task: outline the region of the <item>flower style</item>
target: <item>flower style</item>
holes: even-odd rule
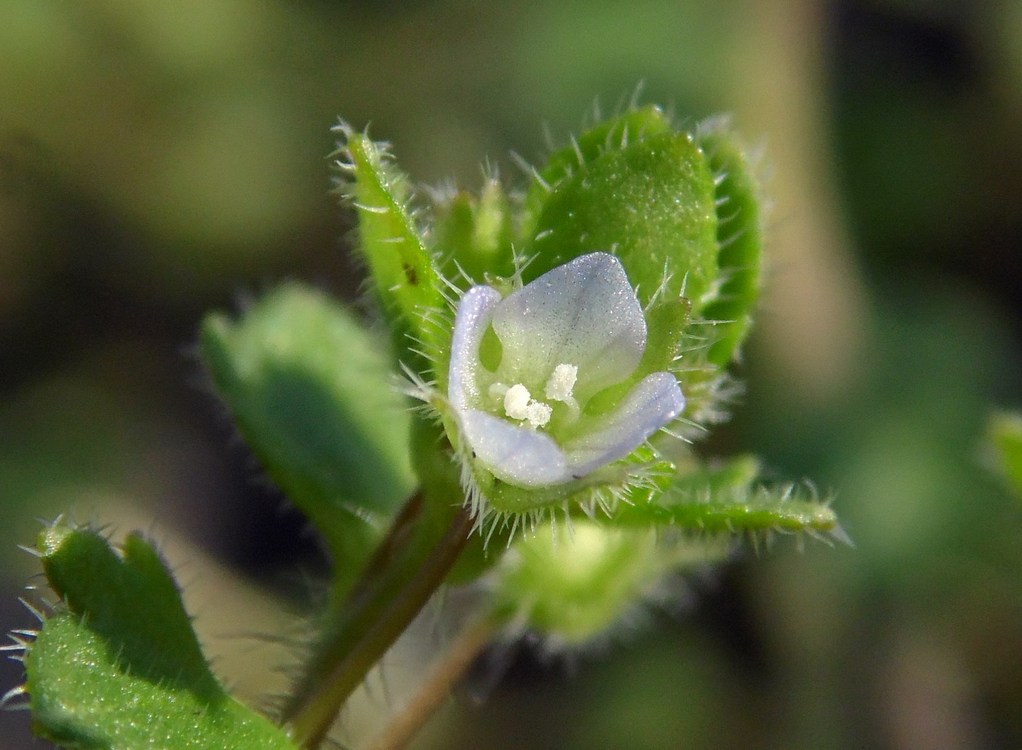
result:
[[[464,293],[456,312],[447,394],[460,427],[461,435],[477,462],[499,479],[516,486],[529,489],[559,485],[582,478],[605,465],[630,454],[651,435],[680,414],[686,403],[675,376],[668,372],[653,372],[639,380],[608,408],[607,399],[591,400],[598,394],[625,383],[636,373],[646,348],[647,330],[643,311],[618,258],[606,253],[591,253],[552,270],[504,298],[496,289],[481,284]]]

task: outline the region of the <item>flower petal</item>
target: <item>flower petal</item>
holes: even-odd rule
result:
[[[457,309],[452,340],[451,358],[448,373],[448,397],[454,410],[461,412],[468,408],[471,403],[477,403],[480,397],[478,379],[480,343],[490,323],[494,310],[502,298],[498,291],[488,286],[474,286],[462,296]]]
[[[493,327],[503,346],[504,358],[500,366],[501,377],[510,382],[524,382],[542,386],[559,363],[578,366],[580,387],[586,395],[626,379],[637,367],[645,348],[646,326],[643,312],[619,259],[607,253],[591,253],[550,271],[504,299],[493,313]]]
[[[657,372],[646,377],[633,388],[614,411],[598,420],[592,429],[574,438],[564,447],[572,478],[580,477],[607,463],[626,456],[651,435],[682,412],[685,402],[682,392],[674,376],[667,372]]]
[[[571,480],[571,476],[564,453],[548,435],[526,427],[517,426],[479,410],[469,409],[461,414],[461,425],[465,438],[475,454],[475,458],[499,479],[522,488],[533,488],[555,485]]]

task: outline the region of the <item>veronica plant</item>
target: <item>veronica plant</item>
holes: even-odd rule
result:
[[[36,732],[68,747],[180,747],[311,748],[321,746],[349,697],[438,589],[447,585],[473,588],[476,611],[405,710],[392,717],[373,747],[399,747],[411,736],[478,650],[491,641],[535,632],[549,650],[583,647],[641,621],[643,611],[677,597],[677,575],[726,557],[742,537],[759,543],[779,532],[842,536],[830,506],[796,485],[765,486],[754,457],[708,460],[695,448],[699,438],[726,416],[738,386],[728,370],[749,330],[760,288],[762,221],[758,183],[745,151],[723,120],[682,132],[658,108],[645,106],[595,124],[527,173],[527,185],[510,193],[492,176],[477,195],[456,191],[415,193],[383,145],[345,125],[338,126],[339,193],[358,218],[357,243],[383,328],[305,286],[289,285],[274,291],[236,320],[213,313],[202,326],[201,349],[212,382],[265,471],[322,534],[336,566],[316,633],[300,658],[294,690],[276,715],[266,718],[232,700],[207,667],[170,574],[145,540],[132,535],[119,552],[93,530],[58,523],[43,532],[37,550],[59,602],[40,614],[40,628],[16,633],[10,649],[25,663],[28,680],[7,697],[27,696]]]

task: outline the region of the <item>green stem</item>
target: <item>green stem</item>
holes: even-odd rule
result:
[[[440,585],[463,549],[474,522],[463,505],[445,505],[427,501],[420,492],[408,501],[365,570],[362,579],[345,602],[340,621],[331,628],[325,639],[325,647],[318,650],[313,669],[285,713],[285,721],[295,742],[305,748],[316,748],[322,742],[344,703],[386,651],[403,632]]]

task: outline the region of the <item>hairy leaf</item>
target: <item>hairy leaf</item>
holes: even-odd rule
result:
[[[702,312],[705,318],[714,322],[713,343],[708,354],[709,361],[721,366],[727,365],[736,354],[751,326],[752,317],[759,295],[761,279],[762,221],[759,185],[754,177],[747,153],[729,129],[726,120],[718,119],[703,124],[697,136],[697,141],[707,156],[711,172],[716,176],[717,236],[719,247],[718,260],[720,283],[713,300]]]
[[[393,164],[384,146],[342,125],[338,130],[346,137],[340,148],[341,159],[337,163],[352,179],[343,184],[341,192],[356,210],[358,218],[358,249],[366,260],[373,289],[392,325],[399,358],[404,359],[410,351],[404,334],[409,333],[420,342],[428,343],[435,333],[424,316],[429,312],[444,307],[440,279],[429,250],[415,223],[406,177]]]
[[[237,323],[218,313],[208,317],[201,328],[201,351],[219,395],[225,400],[244,438],[271,477],[323,534],[335,559],[338,589],[344,589],[361,567],[378,535],[377,529],[415,488],[409,448],[410,420],[404,400],[395,390],[384,345],[356,322],[350,312],[316,291],[293,284],[285,285],[257,303]]]
[[[26,656],[27,685],[36,732],[62,746],[109,750],[240,748],[283,750],[295,748],[283,731],[227,694],[209,670],[169,572],[153,548],[138,535],[129,535],[119,556],[96,531],[53,526],[40,535],[39,549],[49,583],[65,604],[46,621]]]

